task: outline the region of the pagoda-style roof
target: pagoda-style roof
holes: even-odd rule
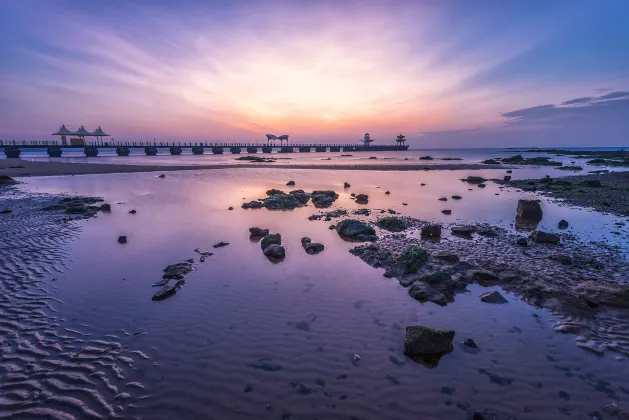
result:
[[[62,135],[60,136],[69,135],[73,135],[74,133],[66,128],[65,125],[62,125],[56,132],[51,134],[52,135]]]
[[[93,134],[86,130],[82,124],[81,126],[77,131],[73,133],[74,135],[85,136],[92,136]]]
[[[92,134],[96,136],[110,136],[110,135],[103,131],[101,127],[99,126]]]

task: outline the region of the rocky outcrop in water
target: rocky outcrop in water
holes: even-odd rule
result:
[[[376,225],[381,228],[393,232],[400,232],[405,230],[408,226],[405,220],[400,217],[389,216],[381,218],[377,221]]]
[[[258,209],[263,207],[263,203],[262,202],[257,200],[254,200],[249,202],[243,203],[241,207],[244,209]]]
[[[351,239],[354,239],[362,241],[373,241],[378,239],[375,235],[375,230],[368,224],[355,219],[347,219],[340,222],[336,224],[336,229],[339,235],[339,236]]]
[[[302,239],[301,237],[301,242],[302,246],[307,253],[313,255],[311,254],[316,254],[324,250],[324,245],[320,243],[315,243],[308,237],[303,237]]]
[[[68,197],[62,199],[56,204],[46,206],[41,209],[45,211],[62,211],[66,214],[73,215],[83,218],[89,218],[94,216],[100,212],[112,210],[110,204],[94,205],[104,201],[102,198],[96,197]]]
[[[493,290],[495,291],[489,291],[484,293],[480,295],[480,300],[486,303],[499,304],[504,304],[509,302],[499,293],[500,292]]]
[[[260,243],[263,250],[267,248],[269,246],[274,244],[281,245],[282,241],[281,236],[278,232],[278,234],[270,234],[262,238],[261,242]]]
[[[311,193],[311,197],[313,205],[317,208],[323,208],[330,207],[334,201],[338,198],[338,194],[331,190],[316,190]]]
[[[357,203],[364,204],[368,203],[368,200],[369,198],[367,194],[357,194],[355,197]]]
[[[540,200],[533,200],[522,199],[518,200],[517,213],[517,217],[525,221],[539,222],[543,216],[543,212],[541,207]]]
[[[185,262],[183,263],[178,263],[167,266],[163,271],[163,278],[166,279],[182,280],[186,277],[184,276],[193,270],[192,264]]]

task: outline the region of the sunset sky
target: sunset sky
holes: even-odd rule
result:
[[[100,125],[118,140],[151,140],[263,141],[265,133],[289,134],[292,141],[358,141],[367,130],[380,144],[389,142],[402,131],[414,147],[588,146],[629,146],[629,0],[515,1],[301,1],[103,0],[99,1],[49,0],[4,0],[0,4],[0,139],[45,139],[63,123],[74,130],[82,124],[90,131]]]

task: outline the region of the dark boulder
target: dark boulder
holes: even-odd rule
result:
[[[184,263],[179,263],[170,265],[166,267],[163,271],[164,273],[162,277],[165,279],[183,280],[186,274],[192,271],[192,264],[186,262]]]
[[[561,229],[565,229],[569,227],[569,222],[564,219],[563,219],[559,221],[558,226]]]
[[[374,240],[378,238],[375,235],[375,230],[369,225],[365,223],[355,219],[347,219],[337,223],[336,228],[337,231],[340,236],[354,239],[363,240]]]
[[[311,239],[308,237],[303,237],[302,239],[301,237],[301,242],[302,246],[307,253],[313,255],[311,254],[316,254],[324,250],[324,245],[320,243],[313,243]]]
[[[344,188],[350,188],[351,186],[349,183],[345,182],[344,183]]]
[[[224,247],[230,244],[222,241],[218,243],[213,245],[213,248],[217,248]]]
[[[456,226],[451,228],[452,233],[456,235],[467,236],[472,235],[476,230],[477,229],[473,226]]]
[[[455,200],[459,200],[463,198],[462,197],[458,195],[453,195],[451,198]]]
[[[117,243],[123,244],[127,243],[127,237],[125,236],[119,236],[117,241],[119,242]]]
[[[316,190],[311,193],[311,197],[313,205],[317,208],[323,208],[330,207],[334,201],[338,198],[338,194],[331,190]]]
[[[310,199],[310,194],[307,193],[300,189],[298,190],[290,191],[289,194],[299,201],[300,204],[303,205],[307,204]]]
[[[300,201],[293,195],[281,192],[272,195],[267,198],[264,202],[264,207],[268,209],[275,210],[288,210],[296,208],[302,205]]]
[[[421,228],[421,236],[427,237],[431,237],[436,238],[441,236],[441,225],[437,224],[428,224],[430,225],[426,225]]]
[[[270,258],[277,259],[283,259],[285,256],[285,251],[284,247],[278,244],[272,244],[265,248],[264,249],[264,255]]]
[[[292,181],[288,181],[286,185],[289,186],[293,186],[295,185],[295,181],[291,180]]]
[[[531,200],[522,199],[518,200],[517,213],[517,217],[525,221],[540,221],[543,216],[543,212],[540,204],[540,200]]]
[[[367,194],[357,194],[356,197],[356,202],[361,203],[367,203],[369,198]]]
[[[265,229],[257,227],[251,227],[250,229],[249,227],[250,234],[251,236],[258,237],[263,237],[269,235],[269,229]]]
[[[152,296],[152,300],[157,301],[165,299],[175,294],[176,292],[176,286],[170,285],[166,285],[160,289]]]
[[[466,339],[465,339],[462,344],[468,347],[476,349],[478,348],[477,344],[475,343],[473,339],[468,339],[470,338]]]
[[[406,329],[405,343],[404,344],[405,353],[409,356],[438,355],[447,353],[453,350],[452,342],[455,334],[454,330],[439,330],[421,326],[408,326]]]
[[[271,190],[267,190],[266,193],[267,196],[271,196],[279,194],[286,194],[282,191],[277,189],[269,189]]]
[[[281,236],[278,232],[278,234],[270,234],[262,238],[261,242],[260,243],[263,250],[267,248],[269,246],[274,244],[281,245],[282,241],[281,240]]]
[[[452,211],[451,209],[445,209],[441,211],[443,213],[441,214],[447,215],[451,215]]]

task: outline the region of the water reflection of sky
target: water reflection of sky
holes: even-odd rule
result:
[[[507,294],[510,304],[497,307],[479,302],[478,295],[487,289],[475,285],[446,307],[417,303],[397,284],[346,251],[352,246],[328,229],[329,222],[306,220],[316,209],[308,207],[291,211],[241,210],[242,201],[263,196],[267,188],[287,189],[285,182],[293,179],[301,190],[332,189],[341,194],[334,207],[362,208],[348,197],[351,192],[369,194],[369,209],[393,208],[407,215],[436,220],[489,221],[508,227],[514,222],[517,198],[528,194],[502,191],[492,183],[483,190],[460,181],[466,171],[380,172],[243,169],[168,173],[163,180],[150,173],[29,178],[23,189],[104,196],[113,206],[112,212],[84,223],[80,239],[68,248],[68,270],[57,275],[57,316],[68,320],[63,326],[91,333],[93,338],[123,329],[147,333],[133,337],[133,347],[142,350],[150,360],[137,359],[137,368],[125,372],[128,381],[138,380],[147,387],[141,394],[151,396],[132,403],[126,413],[152,419],[183,418],[278,418],[278,413],[293,413],[292,419],[314,415],[327,419],[343,414],[369,419],[390,418],[459,418],[466,409],[490,408],[526,419],[553,418],[559,406],[580,419],[613,400],[626,402],[626,395],[616,390],[626,377],[627,363],[616,361],[614,353],[598,358],[575,347],[575,337],[553,332],[554,317]],[[402,355],[403,328],[411,323],[457,330],[455,351],[443,358],[436,370],[411,363]],[[151,301],[152,285],[166,265],[194,257],[196,247],[216,253],[187,276],[187,283],[173,298],[158,303]],[[543,227],[554,228],[559,217],[569,219],[573,231],[592,239],[602,234],[613,217],[545,203]],[[259,244],[249,239],[248,227],[259,226],[281,233],[288,257],[281,264],[272,264],[262,255]],[[325,252],[315,256],[305,254],[299,242],[304,235],[326,244]],[[479,354],[465,353],[458,343],[469,336],[482,347]],[[271,373],[249,367],[263,360],[282,368]],[[316,392],[303,396],[291,384],[301,383]],[[462,195],[461,201],[439,202],[439,196]],[[129,241],[124,247],[115,242],[118,235],[128,235]],[[222,240],[231,245],[214,250],[210,246]],[[362,356],[357,367],[351,363],[353,353]],[[441,209],[452,208],[452,217],[442,216]],[[557,397],[561,391],[569,393],[569,401]],[[251,393],[242,393],[248,384],[254,389]],[[453,390],[452,395],[443,393],[443,386]],[[487,177],[503,171],[486,171]],[[343,191],[345,180],[353,186]]]

